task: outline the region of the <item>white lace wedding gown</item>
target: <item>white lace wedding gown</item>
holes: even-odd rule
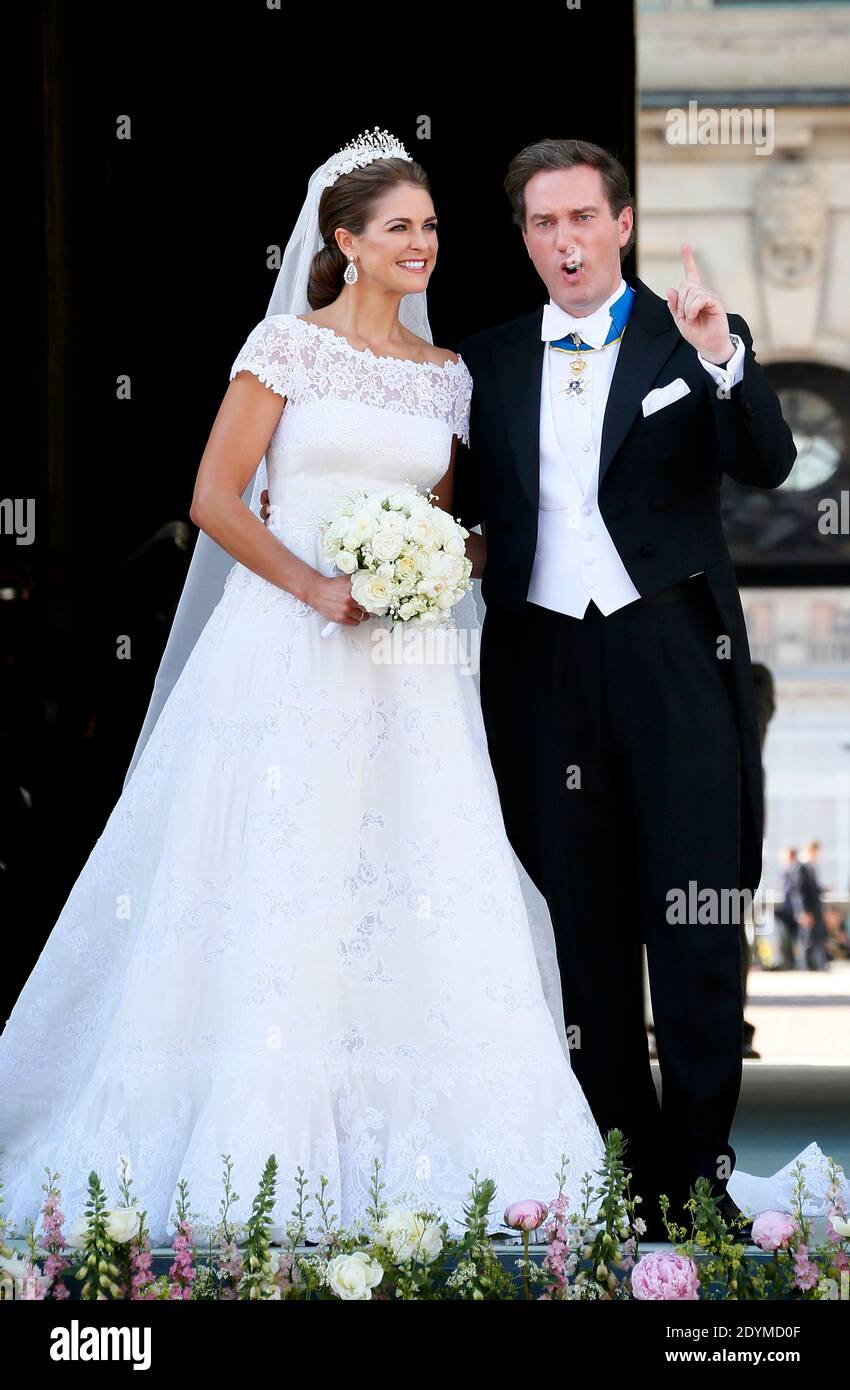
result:
[[[562,1153],[568,1155],[567,1190],[576,1207],[584,1173],[598,1168],[603,1144],[544,994],[516,861],[505,836],[475,684],[458,664],[378,664],[370,658],[376,618],[321,639],[325,618],[307,605],[237,563],[42,951],[0,1038],[0,1142],[10,1234],[39,1212],[46,1166],[58,1173],[67,1221],[81,1217],[93,1168],[115,1206],[123,1155],[156,1244],[172,1238],[177,1180],[186,1179],[197,1231],[215,1226],[222,1196],[222,1154],[230,1154],[238,1200],[230,1217],[245,1220],[268,1155],[279,1161],[273,1235],[279,1239],[295,1204],[297,1167],[308,1176],[311,1239],[321,1228],[314,1193],[323,1174],[343,1224],[364,1215],[375,1157],[382,1161],[383,1197],[434,1205],[459,1233],[473,1169],[499,1184],[489,1230],[498,1231],[506,1203],[527,1196],[551,1198]],[[464,363],[415,363],[359,351],[327,327],[282,314],[257,324],[231,368],[251,372],[288,401],[267,452],[274,529],[286,546],[326,574],[317,528],[343,493],[396,483],[435,484],[447,467],[453,433],[467,438],[471,379]]]

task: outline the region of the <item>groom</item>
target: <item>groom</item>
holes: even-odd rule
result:
[[[453,513],[469,528],[483,521],[488,549],[481,590],[487,607],[481,643],[481,696],[489,747],[510,843],[547,900],[555,932],[571,1061],[601,1130],[621,1128],[649,1237],[665,1238],[658,1217],[657,1193],[668,1192],[674,1220],[698,1175],[709,1179],[727,1217],[739,1211],[724,1187],[736,1161],[729,1139],[742,1075],[741,890],[756,891],[761,873],[762,777],[748,644],[740,600],[721,525],[720,486],[724,472],[746,485],[775,488],[787,477],[797,453],[776,396],[757,365],[748,326],[703,285],[689,247],[683,247],[683,281],[662,300],[635,276],[625,283],[619,266],[634,237],[627,173],[608,151],[584,141],[546,139],[519,152],[504,182],[526,249],[550,297],[543,309],[471,336],[457,346],[474,378],[469,445],[456,459]],[[642,942],[646,952],[663,1095],[659,1106],[651,1072],[642,1003]]]

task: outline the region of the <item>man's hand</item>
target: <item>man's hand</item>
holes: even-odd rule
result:
[[[269,494],[268,489],[263,489],[260,495],[261,505],[260,512],[260,516],[264,523],[267,523],[270,515],[269,498]]]
[[[706,360],[717,365],[724,365],[732,356],[735,349],[729,335],[728,319],[722,303],[718,297],[701,285],[696,264],[689,245],[685,243],[682,248],[684,276],[677,289],[667,289],[668,305],[681,334]]]

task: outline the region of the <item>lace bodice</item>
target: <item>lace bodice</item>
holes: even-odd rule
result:
[[[270,502],[288,522],[312,525],[333,513],[337,497],[361,487],[368,491],[408,480],[422,488],[434,486],[449,466],[453,434],[467,443],[472,379],[462,359],[441,364],[400,359],[355,348],[332,329],[283,313],[265,319],[255,326],[233,363],[229,378],[246,369],[287,401],[266,453]]]

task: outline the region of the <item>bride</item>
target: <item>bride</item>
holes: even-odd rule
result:
[[[372,659],[372,635],[390,620],[368,616],[322,555],[319,526],[343,494],[407,483],[434,490],[450,512],[455,441],[467,439],[472,380],[461,358],[432,344],[424,295],[437,255],[436,219],[425,173],[397,141],[377,128],[339,151],[314,172],[267,311],[240,351],[199,467],[191,514],[201,533],[125,787],[66,902],[0,1038],[0,1129],[6,1218],[12,1235],[38,1216],[46,1167],[57,1172],[69,1224],[84,1215],[89,1173],[96,1169],[114,1206],[124,1159],[156,1245],[174,1236],[177,1184],[186,1179],[197,1230],[218,1224],[223,1153],[231,1155],[241,1221],[269,1154],[279,1161],[272,1236],[280,1240],[297,1198],[296,1171],[303,1168],[312,1195],[324,1174],[337,1218],[346,1225],[364,1216],[377,1157],[387,1199],[437,1208],[458,1234],[474,1168],[498,1184],[492,1232],[509,1200],[551,1196],[563,1153],[571,1208],[581,1205],[581,1179],[600,1164],[604,1146],[544,990],[521,879],[504,829],[474,682],[460,662],[378,663]],[[469,552],[480,574],[485,539],[471,534]],[[265,485],[272,501],[268,527],[257,513]],[[464,623],[478,625],[470,595]]]

